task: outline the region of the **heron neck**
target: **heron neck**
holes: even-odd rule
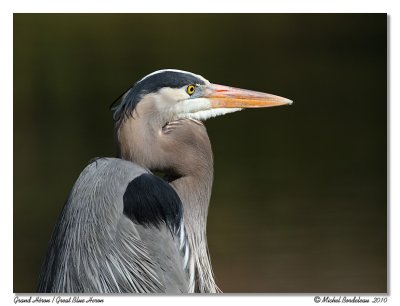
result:
[[[206,229],[209,202],[211,194],[213,175],[213,168],[212,163],[204,167],[194,175],[189,175],[181,177],[171,182],[171,184],[177,192],[184,206],[184,221],[188,243],[190,248],[190,253],[188,265],[188,269],[190,278],[190,291],[195,292],[202,292],[211,293],[220,292],[214,280],[207,242]]]
[[[213,179],[213,159],[211,146],[204,124],[187,119],[171,124],[170,133],[160,134],[155,126],[164,126],[160,123],[156,124],[146,120],[146,114],[152,112],[138,111],[142,116],[125,121],[117,130],[117,144],[121,158],[133,161],[153,171],[165,172],[166,178],[176,191],[183,204],[184,226],[190,251],[189,258],[189,275],[191,279],[191,292],[220,292],[214,281],[208,249],[206,234],[207,217]]]
[[[212,171],[204,171],[203,175],[201,175],[201,179],[195,176],[184,176],[176,179],[169,183],[174,187],[180,198],[183,204],[184,210],[184,218],[187,230],[196,236],[205,233],[207,221],[208,209],[211,194],[212,182],[213,178]]]

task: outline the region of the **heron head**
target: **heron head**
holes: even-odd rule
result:
[[[204,126],[200,121],[228,113],[239,111],[244,108],[267,107],[288,104],[293,102],[285,98],[269,94],[229,87],[211,83],[200,75],[178,70],[167,69],[154,72],[141,79],[123,94],[119,105],[113,107],[116,127],[117,154],[125,159],[132,160],[152,170],[172,170],[176,173],[189,173],[199,171],[195,169],[209,168],[204,163],[212,163],[212,149]]]
[[[267,107],[291,104],[291,100],[279,96],[253,91],[235,88],[211,83],[203,77],[189,72],[179,70],[167,69],[154,72],[144,77],[131,87],[122,97],[121,103],[117,106],[113,108],[114,112],[114,119],[118,121],[129,116],[135,117],[134,113],[137,108],[147,109],[151,114],[155,118],[163,124],[176,120],[190,118],[198,120],[204,120],[229,113],[238,111],[244,108],[254,108]],[[140,111],[136,114],[140,117]]]

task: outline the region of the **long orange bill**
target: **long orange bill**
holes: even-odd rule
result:
[[[284,105],[289,105],[294,102],[283,97],[278,96],[266,93],[259,92],[231,87],[215,84],[210,84],[207,89],[208,93],[205,95],[211,102],[211,108],[256,108],[277,106]]]

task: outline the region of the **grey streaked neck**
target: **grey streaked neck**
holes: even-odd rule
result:
[[[209,201],[210,200],[213,177],[212,155],[211,157],[211,163],[203,168],[200,172],[193,176],[189,175],[178,178],[170,183],[176,190],[184,206],[184,221],[190,249],[188,268],[190,276],[190,292],[196,292],[215,293],[220,291],[214,280],[209,253],[207,241],[206,229]]]
[[[220,292],[214,281],[207,244],[206,233],[207,216],[213,178],[213,159],[211,145],[205,128],[202,123],[187,119],[169,123],[166,128],[164,123],[147,120],[147,114],[152,115],[151,108],[140,102],[136,109],[139,115],[117,124],[117,145],[122,159],[130,160],[153,171],[162,171],[173,178],[170,182],[178,194],[183,204],[185,228],[190,248],[189,265],[189,276],[192,281],[190,292]]]

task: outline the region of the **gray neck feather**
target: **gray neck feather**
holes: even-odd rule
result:
[[[153,171],[163,171],[174,178],[170,183],[176,190],[183,204],[184,210],[184,224],[190,249],[188,274],[191,281],[189,292],[220,292],[214,280],[207,243],[206,232],[207,217],[213,178],[213,159],[211,145],[204,125],[189,119],[171,122],[165,130],[165,124],[160,117],[160,122],[154,119],[154,109],[151,104],[141,103],[137,105],[132,117],[117,123],[117,141],[118,151],[122,158],[132,161]],[[151,116],[153,120],[148,120]]]
[[[206,228],[208,208],[211,192],[213,176],[211,164],[211,168],[204,169],[204,173],[200,177],[192,176],[185,176],[174,180],[171,184],[176,190],[184,205],[184,219],[186,232],[190,249],[188,269],[191,278],[190,287],[190,292],[196,292],[215,293],[220,291],[215,282],[213,275],[207,243]]]

